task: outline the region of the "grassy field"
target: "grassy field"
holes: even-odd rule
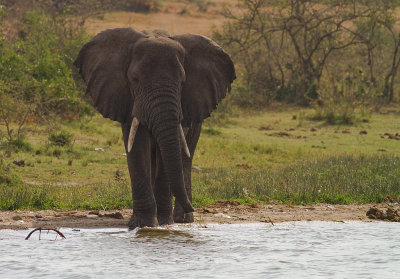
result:
[[[313,112],[296,108],[283,108],[265,112],[241,112],[224,124],[216,125],[211,121],[206,122],[194,157],[193,182],[195,207],[223,199],[233,199],[245,202],[268,202],[273,200],[285,203],[298,204],[325,202],[331,203],[382,202],[387,195],[400,199],[400,141],[392,138],[400,131],[400,114],[396,111],[372,115],[355,126],[333,126],[308,119]],[[91,119],[60,124],[50,129],[30,124],[25,135],[26,146],[17,152],[4,153],[2,161],[2,183],[0,187],[0,209],[33,208],[84,208],[111,209],[131,206],[130,185],[119,124],[96,116]],[[64,131],[72,135],[72,144],[65,146],[56,146],[49,141],[49,136],[56,131]],[[17,164],[23,160],[23,167]]]

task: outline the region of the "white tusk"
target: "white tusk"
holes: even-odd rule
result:
[[[132,122],[131,126],[128,140],[128,144],[127,149],[128,147],[128,153],[130,152],[133,146],[135,135],[137,131],[139,125],[139,121],[138,118],[134,117],[132,121]]]
[[[186,155],[187,155],[188,158],[190,158],[190,154],[189,149],[187,145],[184,132],[182,127],[180,123],[179,128],[181,137],[182,145]]]

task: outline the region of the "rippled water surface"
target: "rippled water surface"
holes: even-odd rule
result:
[[[168,229],[129,231],[125,229],[60,229],[66,236],[65,240],[55,239],[55,234],[42,232],[40,241],[38,233],[34,233],[29,240],[24,240],[30,230],[18,231],[6,230],[0,231],[0,278],[166,278],[289,278],[311,278],[315,277],[342,278],[399,278],[400,270],[400,224],[377,222],[367,223],[355,222],[343,223],[321,222],[294,222],[271,225],[261,224],[209,225],[205,228],[197,226],[174,226]]]

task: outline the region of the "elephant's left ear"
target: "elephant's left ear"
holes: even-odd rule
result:
[[[234,65],[230,57],[223,49],[210,39],[200,35],[187,34],[171,37],[177,41],[185,48],[186,52],[184,67],[186,75],[186,80],[182,90],[182,95],[181,100],[183,115],[183,123],[188,124],[191,122],[201,122],[210,115],[217,105],[226,95],[227,91],[231,91],[231,84],[236,77]]]

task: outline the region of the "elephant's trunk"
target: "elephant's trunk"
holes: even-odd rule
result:
[[[169,185],[177,200],[182,206],[185,212],[193,212],[194,210],[188,198],[184,184],[181,154],[180,127],[180,121],[181,113],[178,105],[179,101],[176,92],[170,91],[163,89],[162,92],[153,92],[148,95],[147,106],[145,105],[146,116],[142,116],[144,120],[144,123],[153,134],[160,149],[161,157]],[[139,119],[142,124],[142,120],[139,117]]]
[[[168,181],[175,196],[178,201],[182,206],[186,212],[193,212],[194,210],[188,198],[185,186],[184,185],[183,173],[183,169],[181,157],[181,152],[179,136],[179,129],[177,125],[161,132],[155,134],[156,139],[158,143],[163,163],[167,176]]]

